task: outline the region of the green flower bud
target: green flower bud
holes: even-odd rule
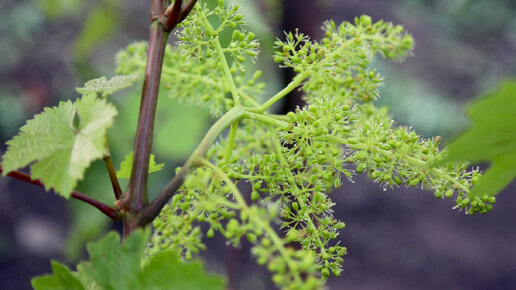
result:
[[[356,169],[357,172],[360,173],[364,172],[366,168],[366,165],[363,163],[362,163],[358,165]]]
[[[258,191],[252,191],[251,195],[251,199],[254,201],[258,200],[260,197],[260,193],[259,195]]]
[[[408,186],[415,186],[419,184],[420,180],[419,178],[415,178],[411,180],[410,180],[408,184]]]
[[[330,275],[330,270],[328,268],[324,268],[321,270],[321,274],[324,278],[328,278]]]
[[[211,228],[210,228],[207,233],[206,236],[209,238],[213,238],[214,234],[214,230]]]
[[[249,242],[254,243],[256,242],[257,238],[255,234],[251,233],[250,233],[246,235],[249,241]]]

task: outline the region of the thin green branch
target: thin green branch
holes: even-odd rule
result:
[[[264,114],[251,112],[249,112],[244,116],[247,118],[260,121],[266,124],[272,125],[276,127],[283,128],[287,128],[289,125],[289,123],[285,121],[279,120],[276,118],[272,116]]]
[[[228,62],[226,58],[218,36],[213,39],[217,52],[218,58],[220,63],[219,63],[224,72],[226,81],[228,82],[235,106],[240,104],[240,97],[232,74],[229,69]],[[205,14],[201,10],[200,14],[202,15],[203,23],[206,29],[210,35],[218,35],[217,31],[215,31],[209,22]]]
[[[289,83],[287,87],[286,87],[271,98],[259,107],[257,108],[258,112],[264,112],[270,107],[278,101],[287,95],[299,86],[305,79],[309,77],[310,73],[308,72],[304,72],[295,76],[293,80]]]
[[[223,70],[226,77],[226,81],[227,81],[230,87],[230,90],[232,94],[234,103],[235,105],[239,105],[240,103],[240,97],[238,93],[237,88],[234,81],[233,76],[230,71],[229,67],[220,42],[219,37],[216,37],[214,41],[215,41],[215,43],[219,59],[220,59],[220,66],[221,64]]]
[[[243,196],[232,180],[217,166],[213,164],[207,160],[203,158],[200,158],[196,160],[200,165],[205,166],[211,169],[217,175],[221,178],[223,179],[227,186],[229,186],[237,203],[240,207],[242,209],[248,209],[248,206]]]
[[[236,122],[231,125],[231,126],[228,138],[228,141],[226,145],[226,148],[224,156],[224,161],[229,163],[230,161],[231,156],[234,144],[234,139],[235,141],[236,134],[238,127],[238,122]]]
[[[138,224],[142,226],[151,222],[159,213],[164,206],[181,186],[188,172],[198,166],[196,160],[205,156],[207,151],[216,140],[218,137],[227,127],[236,122],[244,116],[246,112],[245,108],[241,106],[236,106],[225,114],[216,122],[212,126],[208,131],[198,146],[182,167],[179,173],[171,180],[154,201],[145,207],[141,212],[138,219]]]

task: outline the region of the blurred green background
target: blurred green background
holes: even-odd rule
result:
[[[378,104],[387,106],[398,123],[412,126],[424,136],[441,135],[447,140],[468,125],[461,108],[468,100],[495,87],[502,78],[516,74],[516,0],[487,1],[359,0],[259,0],[240,0],[240,4],[249,22],[249,27],[261,39],[262,51],[258,65],[265,72],[269,95],[290,80],[291,72],[276,69],[270,56],[274,39],[286,31],[298,28],[316,39],[321,36],[321,25],[324,20],[349,21],[362,14],[370,14],[375,20],[383,19],[404,25],[416,40],[415,54],[402,63],[377,61],[375,65],[385,78]],[[342,278],[330,280],[331,289],[460,289],[509,289],[516,286],[516,278],[503,274],[516,272],[516,231],[499,226],[506,221],[514,221],[515,215],[503,204],[511,205],[509,193],[488,217],[465,218],[449,209],[452,205],[426,197],[431,195],[404,190],[402,195],[378,193],[377,187],[360,178],[360,185],[350,185],[336,194],[336,213],[350,226],[342,231],[343,244],[349,245],[350,250]],[[26,120],[46,106],[54,105],[61,100],[77,98],[76,88],[91,78],[114,75],[114,54],[129,43],[147,38],[149,1],[95,0],[3,0],[0,4],[0,152],[4,152],[6,143]],[[110,223],[104,216],[76,201],[66,201],[38,188],[2,177],[0,186],[0,289],[28,289],[31,276],[49,271],[49,258],[57,258],[74,263],[84,255],[84,244],[111,228],[119,229],[120,225]],[[211,120],[207,111],[162,97],[159,102],[154,149],[158,162],[167,162],[166,169],[151,176],[151,192],[155,192],[171,178],[174,167],[187,157],[204,133]],[[220,238],[209,241],[211,250],[204,254],[211,269],[228,274],[232,289],[270,289],[266,271],[254,265],[245,242],[241,250],[227,249]],[[110,144],[116,166],[131,151],[139,103],[139,88],[119,93],[111,99],[120,108],[116,124],[110,132]],[[113,200],[109,181],[102,162],[96,162],[78,189],[111,204]],[[505,250],[514,254],[493,253],[489,259],[483,255],[471,260],[467,255],[493,248],[501,250],[509,245]],[[302,105],[299,96],[292,94],[278,110],[286,111]],[[486,241],[480,239],[475,243],[468,240],[487,229],[491,231]],[[481,263],[485,257],[488,269],[471,267],[471,263]],[[448,252],[434,246],[448,242]],[[467,231],[456,237],[455,226]],[[418,246],[403,247],[407,239]],[[353,223],[364,227],[354,230]],[[425,224],[424,234],[417,234]],[[491,259],[499,256],[499,264]],[[388,231],[388,238],[379,238]]]

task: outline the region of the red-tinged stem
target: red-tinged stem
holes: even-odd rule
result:
[[[147,56],[147,61],[144,79],[137,129],[134,148],[134,155],[131,175],[128,188],[124,196],[119,200],[118,205],[121,211],[124,212],[124,237],[126,237],[138,227],[146,225],[139,222],[139,214],[148,204],[148,177],[149,161],[152,147],[154,122],[159,91],[164,56],[168,37],[170,33],[177,25],[181,21],[189,14],[197,0],[191,0],[182,11],[181,6],[183,0],[176,0],[170,9],[165,10],[165,7],[170,7],[171,0],[153,0],[151,6],[151,26],[149,38],[149,46]]]
[[[106,155],[103,159],[107,168],[110,179],[115,197],[117,200],[120,199],[123,193],[120,186],[118,179],[116,175],[116,171],[113,164],[112,159],[110,155]]]
[[[186,5],[181,12],[180,18],[179,19],[179,23],[183,21],[186,17],[186,16],[190,14],[191,11],[197,2],[197,0],[190,0]]]
[[[113,208],[93,198],[76,191],[71,192],[71,197],[84,202],[93,206],[110,218],[114,220],[118,220],[120,216],[118,212]],[[16,179],[39,186],[44,187],[44,184],[39,180],[35,180],[30,177],[30,175],[23,173],[19,171],[13,171],[6,174],[9,176]],[[4,172],[0,164],[0,166],[0,173]]]
[[[175,28],[178,23],[181,15],[181,12],[182,0],[175,0],[170,10],[169,8],[165,13],[165,17],[167,17],[166,22],[166,29],[170,31]]]
[[[191,11],[197,2],[197,0],[191,0],[181,9],[182,0],[176,0],[171,7],[167,8],[164,15],[166,19],[164,21],[165,26],[168,31],[171,31],[190,14]]]
[[[131,175],[127,191],[123,197],[120,204],[122,210],[134,216],[138,214],[148,203],[148,177],[149,161],[152,147],[154,122],[158,97],[164,54],[169,33],[155,15],[160,15],[164,12],[162,0],[153,0],[151,8],[151,17],[152,21],[150,30],[148,54],[141,100],[139,115],[134,148],[134,156]],[[133,229],[128,229],[129,234]]]

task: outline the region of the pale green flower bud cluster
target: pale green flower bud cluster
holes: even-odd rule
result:
[[[390,59],[401,59],[411,52],[413,41],[411,35],[405,34],[401,26],[386,22],[380,21],[373,23],[369,16],[364,15],[356,19],[354,24],[343,22],[340,26],[332,21],[326,22],[323,28],[325,36],[320,43],[311,40],[301,33],[288,33],[285,40],[276,40],[277,49],[274,60],[286,67],[291,67],[298,73],[310,71],[310,78],[305,82],[303,89],[306,93],[308,98],[312,96],[329,96],[326,92],[333,92],[332,96],[349,98],[349,97],[366,102],[378,98],[377,87],[382,83],[382,78],[375,70],[368,67],[377,52]]]
[[[456,203],[458,208],[463,209],[470,214],[477,212],[486,213],[492,209],[493,198],[474,197],[469,194],[471,187],[480,175],[478,169],[467,170],[469,164],[463,163],[450,163],[436,167],[434,166],[444,154],[438,147],[441,138],[424,139],[409,128],[405,127],[394,128],[392,119],[388,118],[386,109],[378,109],[369,104],[357,106],[360,111],[361,119],[355,123],[352,130],[346,136],[346,146],[355,151],[350,160],[354,162],[358,173],[366,172],[375,181],[382,184],[384,188],[398,186],[403,183],[409,186],[420,186],[434,191],[437,198],[456,196]]]
[[[205,235],[209,238],[219,231],[233,246],[238,246],[242,238],[248,239],[259,264],[265,265],[272,273],[272,280],[283,289],[320,289],[329,275],[340,275],[344,256],[348,250],[336,239],[346,224],[333,218],[331,192],[356,173],[365,173],[384,188],[402,185],[423,187],[433,190],[438,198],[456,198],[457,207],[471,214],[490,211],[495,198],[471,196],[470,189],[479,175],[478,170],[467,171],[467,164],[450,164],[434,167],[443,154],[438,147],[441,138],[423,139],[409,128],[395,127],[386,110],[377,108],[370,102],[377,98],[382,78],[370,65],[377,52],[387,58],[399,60],[410,53],[414,40],[398,26],[382,21],[374,23],[369,16],[357,17],[353,23],[324,23],[325,37],[318,43],[298,31],[286,34],[286,39],[276,41],[277,50],[273,59],[283,67],[290,67],[298,74],[287,87],[260,105],[256,100],[265,87],[259,80],[261,72],[251,72],[250,68],[258,53],[259,44],[254,35],[243,28],[245,22],[237,7],[218,1],[216,7],[209,9],[205,1],[200,0],[191,16],[181,24],[183,29],[178,32],[179,47],[167,48],[163,76],[163,85],[172,97],[203,105],[209,105],[215,117],[224,114],[212,127],[185,166],[189,169],[182,186],[154,223],[155,230],[148,251],[149,255],[168,248],[180,249],[186,259],[204,248],[199,222],[210,226]],[[119,54],[119,73],[134,73],[143,70],[146,48],[144,44],[134,44]],[[298,87],[302,88],[307,105],[285,115],[274,115],[264,112],[273,104]],[[215,137],[230,126],[229,134],[214,144]],[[232,37],[224,43],[220,37],[223,32]]]

